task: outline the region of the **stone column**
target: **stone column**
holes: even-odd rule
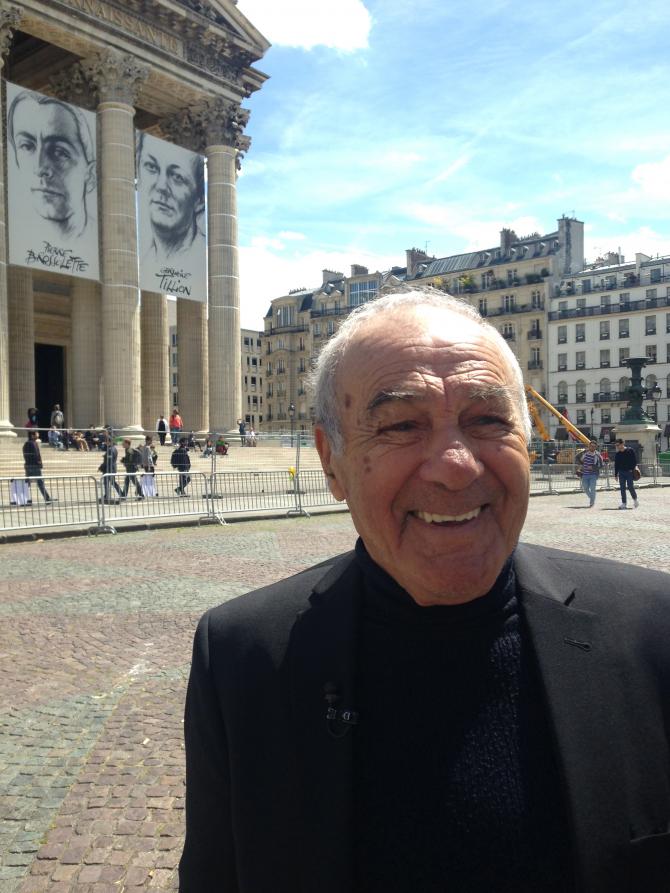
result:
[[[153,432],[157,420],[162,413],[168,419],[170,412],[170,370],[169,359],[170,353],[167,296],[157,293],[143,291],[141,313],[141,352],[142,408],[142,423],[145,430]]]
[[[102,303],[102,346],[105,422],[129,436],[141,434],[140,296],[137,248],[137,230],[135,206],[135,148],[133,123],[135,94],[149,72],[148,67],[140,64],[132,57],[110,49],[82,62],[82,68],[98,91],[99,152]]]
[[[220,97],[161,122],[162,129],[176,142],[196,151],[205,151],[208,168],[207,179],[208,307],[209,429],[215,432],[225,432],[237,427],[236,422],[241,416],[241,373],[240,306],[237,234],[236,178],[240,158],[250,145],[250,140],[242,133],[250,114],[237,103]],[[179,376],[180,410],[186,409],[182,392],[182,367],[184,355],[181,330],[179,332]]]
[[[28,407],[35,407],[34,310],[32,273],[28,268],[9,265],[7,275],[8,297],[9,365],[9,378],[11,383],[10,400],[11,416],[19,426],[25,423]]]
[[[10,411],[10,368],[8,335],[9,329],[7,280],[7,253],[6,212],[4,179],[5,163],[3,138],[0,142],[0,437],[14,437],[15,433],[11,430]],[[4,64],[4,58],[9,48],[13,32],[19,27],[21,16],[20,11],[13,7],[0,9],[0,73]],[[4,123],[5,117],[5,107],[0,102],[0,114]],[[23,416],[15,418],[16,424],[22,424]]]
[[[73,279],[71,295],[71,372],[73,409],[72,424],[82,430],[91,425],[99,426],[104,424],[102,378],[102,317],[100,285],[94,282],[80,279]]]
[[[209,428],[208,334],[207,305],[203,302],[185,299],[177,299],[178,363],[178,379],[179,407],[186,431],[194,431],[200,435],[206,434]]]

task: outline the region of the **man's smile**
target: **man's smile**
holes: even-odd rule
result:
[[[438,514],[421,511],[414,511],[409,514],[428,524],[439,524],[468,522],[478,517],[483,508],[480,506],[466,513],[455,515]]]

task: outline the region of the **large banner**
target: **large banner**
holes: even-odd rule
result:
[[[10,263],[90,279],[99,279],[96,155],[96,115],[54,98],[33,92],[7,82],[8,228]]]
[[[142,289],[199,301],[207,301],[207,268],[204,157],[155,137],[137,132],[138,216],[140,268],[140,284]]]

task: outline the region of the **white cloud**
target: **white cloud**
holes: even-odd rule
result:
[[[240,265],[241,322],[243,327],[261,330],[263,326],[263,318],[269,307],[271,300],[297,288],[315,288],[322,282],[322,269],[338,270],[348,276],[351,264],[362,264],[372,271],[388,269],[395,264],[399,265],[404,262],[404,257],[377,254],[353,247],[338,250],[309,248],[294,244],[285,250],[277,247],[281,242],[275,237],[254,237],[250,245],[239,248]]]
[[[446,249],[443,255],[478,250],[499,244],[500,230],[504,227],[511,228],[521,237],[535,231],[547,230],[537,218],[530,216],[519,216],[513,219],[503,215],[496,219],[476,219],[469,216],[461,206],[437,205],[414,203],[407,208],[408,215],[435,228],[443,245],[446,241],[444,236],[449,235],[456,236],[462,240],[462,245],[452,250]]]
[[[660,161],[640,164],[633,169],[631,177],[641,190],[644,195],[659,201],[665,201],[670,200],[670,154]]]
[[[283,231],[278,234],[278,238],[287,241],[301,241],[306,239],[305,234],[298,232],[292,231],[286,230],[288,231]]]
[[[362,0],[264,0],[240,0],[237,7],[273,45],[295,47],[309,50],[319,45],[346,52],[350,52],[368,47],[368,38],[372,23],[371,17]]]
[[[591,232],[585,235],[585,254],[587,261],[592,261],[607,251],[616,251],[620,249],[627,263],[634,261],[636,253],[643,253],[649,256],[670,255],[670,234],[659,233],[648,226],[641,226],[637,229],[606,236],[597,232]]]

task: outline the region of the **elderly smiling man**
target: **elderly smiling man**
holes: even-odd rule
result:
[[[670,647],[670,579],[667,575],[518,542],[529,499],[528,422],[520,368],[502,337],[469,307],[445,295],[409,292],[380,298],[351,315],[321,353],[315,375],[316,443],[334,496],[347,500],[359,537],[355,551],[217,608],[204,615],[197,632],[186,706],[187,833],[180,871],[181,892],[270,893],[566,893],[570,891],[659,893],[670,889]]]

